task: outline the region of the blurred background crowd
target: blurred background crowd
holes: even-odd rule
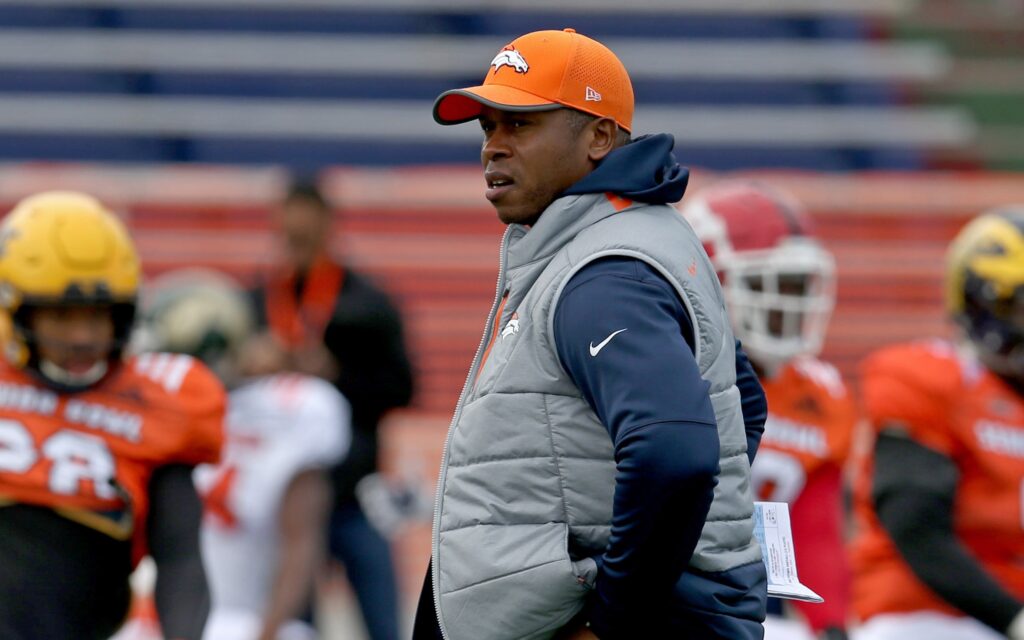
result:
[[[791,194],[805,206],[836,265],[836,304],[822,354],[856,390],[858,362],[878,346],[919,337],[953,335],[942,306],[943,258],[949,241],[968,220],[993,206],[1024,201],[1024,5],[1020,0],[706,0],[561,0],[0,0],[0,201],[6,210],[24,195],[55,188],[90,192],[122,215],[137,243],[147,278],[185,266],[213,268],[254,286],[284,260],[279,211],[295,180],[318,187],[333,223],[323,227],[330,253],[383,289],[400,314],[414,383],[408,405],[384,415],[379,434],[379,465],[391,485],[379,520],[394,553],[402,617],[409,618],[429,554],[430,504],[443,439],[492,296],[501,224],[484,198],[479,166],[479,131],[474,127],[438,127],[429,116],[433,98],[448,88],[478,84],[494,51],[520,33],[569,27],[602,41],[618,54],[632,76],[637,104],[634,134],[672,132],[679,161],[693,171],[690,193],[724,176],[751,177]],[[327,638],[360,638],[364,632],[341,568],[323,584],[321,615]]]

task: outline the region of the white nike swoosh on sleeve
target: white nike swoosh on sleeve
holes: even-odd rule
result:
[[[589,352],[592,357],[597,356],[600,351],[618,334],[627,330],[628,329],[624,328],[614,332],[611,334],[597,345],[595,346],[593,342],[590,343],[589,348]]]

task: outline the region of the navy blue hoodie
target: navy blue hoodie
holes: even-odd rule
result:
[[[604,554],[597,559],[601,569],[587,614],[592,628],[600,638],[675,637],[760,638],[764,607],[764,568],[759,564],[713,576],[699,576],[686,569],[710,508],[718,473],[719,443],[714,413],[693,352],[694,332],[684,305],[670,284],[648,264],[635,258],[613,257],[596,260],[573,276],[557,302],[554,325],[556,347],[562,364],[607,429],[614,443],[617,471],[611,536]],[[607,192],[645,203],[664,204],[680,200],[686,187],[689,173],[674,160],[671,135],[645,136],[610,153],[597,169],[568,189],[563,196]],[[763,391],[743,352],[737,344],[737,367],[751,460],[759,442],[767,409]]]

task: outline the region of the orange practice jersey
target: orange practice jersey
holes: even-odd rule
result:
[[[863,367],[863,388],[865,408],[875,433],[886,425],[900,426],[917,442],[952,459],[959,471],[953,517],[955,535],[1002,586],[1024,601],[1024,399],[996,375],[989,372],[968,355],[959,352],[952,344],[936,340],[886,348],[867,359]],[[856,489],[858,534],[851,551],[854,570],[854,609],[863,621],[877,614],[930,610],[963,615],[939,599],[912,573],[873,512],[871,496],[872,461],[870,454],[861,467]]]
[[[762,380],[768,403],[768,417],[761,443],[752,468],[752,481],[755,494],[759,500],[789,503],[800,580],[825,598],[825,604],[792,603],[815,633],[829,627],[845,628],[849,604],[849,571],[842,559],[844,554],[842,498],[842,469],[849,453],[854,430],[858,420],[855,404],[838,371],[829,364],[810,358],[798,358],[788,363],[773,376]]]
[[[72,394],[56,393],[25,372],[0,363],[0,504],[15,502],[45,506],[118,539],[133,540],[136,561],[144,553],[143,526],[148,508],[148,482],[155,468],[174,463],[191,465],[218,460],[222,443],[226,397],[222,385],[206,367],[188,355],[148,354],[131,359],[95,388]]]
[[[755,463],[755,496],[760,500],[794,503],[810,478],[823,467],[841,468],[848,455],[857,418],[855,405],[837,370],[829,364],[810,358],[798,358],[787,364],[774,375],[761,381],[767,397],[769,414]]]

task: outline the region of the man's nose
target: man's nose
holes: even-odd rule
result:
[[[511,155],[508,136],[504,134],[500,126],[494,129],[489,136],[485,137],[482,147],[481,157],[484,164],[497,159]]]

